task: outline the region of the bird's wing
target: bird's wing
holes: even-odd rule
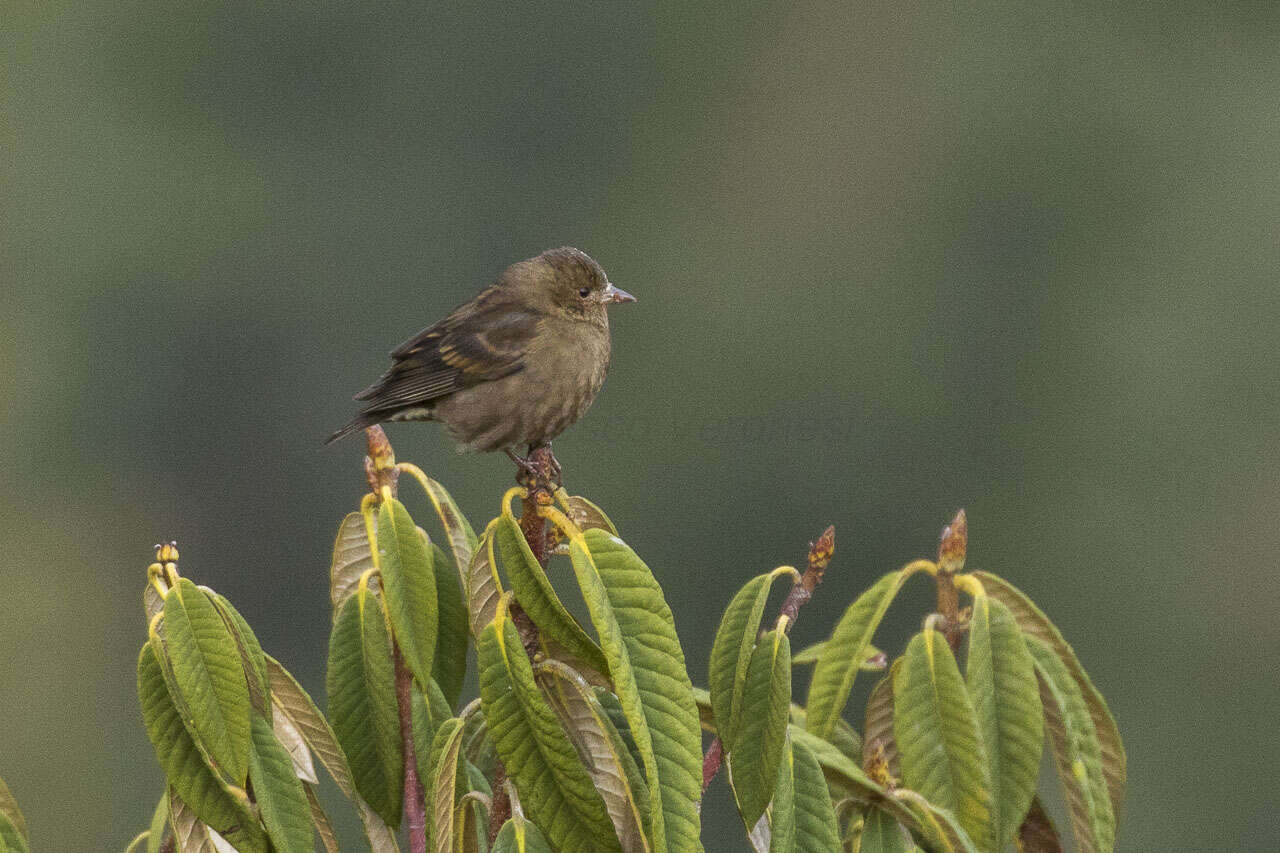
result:
[[[379,381],[354,397],[367,403],[364,411],[369,412],[420,405],[467,387],[512,374],[523,368],[523,359],[536,332],[541,313],[503,299],[500,292],[491,288],[476,299],[403,344],[391,353],[394,363]]]

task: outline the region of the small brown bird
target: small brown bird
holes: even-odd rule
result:
[[[354,397],[366,404],[357,417],[330,437],[329,442],[377,423],[403,421],[439,421],[464,448],[485,451],[502,449],[523,465],[513,448],[544,446],[579,419],[590,406],[606,378],[611,352],[607,305],[636,299],[610,282],[599,264],[577,248],[561,247],[509,266],[493,285],[390,353],[394,363],[379,381]]]

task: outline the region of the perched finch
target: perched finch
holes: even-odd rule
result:
[[[636,299],[610,283],[599,264],[577,248],[561,247],[509,266],[493,285],[390,353],[394,362],[380,380],[354,397],[365,404],[357,417],[330,437],[329,442],[377,423],[403,421],[439,421],[464,448],[484,451],[503,450],[520,462],[513,448],[544,446],[579,419],[590,406],[606,378],[611,352],[607,305]]]

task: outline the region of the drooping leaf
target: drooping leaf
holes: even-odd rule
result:
[[[871,808],[865,815],[859,840],[858,853],[906,853],[913,846],[909,835],[897,820],[881,809]]]
[[[880,680],[872,690],[867,702],[863,741],[862,762],[865,767],[875,751],[878,748],[890,774],[895,777],[900,776],[900,768],[897,744],[894,738],[893,679],[901,666],[900,659],[893,664],[889,674]]]
[[[509,507],[505,507],[492,529],[495,544],[516,599],[543,633],[599,672],[608,673],[607,664],[599,647],[588,635],[563,605],[544,570],[535,557]]]
[[[865,660],[859,666],[860,671],[867,672],[880,672],[886,668],[887,662],[885,653],[873,645],[868,645],[864,651]],[[826,646],[826,640],[809,645],[800,651],[793,654],[792,659],[793,666],[808,665],[815,665],[820,658]]]
[[[355,802],[373,853],[399,853],[394,835],[383,820],[357,793],[346,756],[339,744],[335,733],[310,697],[289,672],[276,660],[268,655],[266,661],[276,718],[284,717],[293,724],[311,750],[319,759],[344,795]]]
[[[732,783],[741,815],[748,830],[755,825],[773,797],[785,744],[790,702],[791,677],[789,641],[785,631],[773,630],[764,635],[751,654],[741,704],[746,709],[741,716],[738,744],[727,754]]]
[[[438,605],[432,553],[429,543],[401,503],[393,498],[383,500],[378,509],[377,564],[381,574],[384,601],[395,641],[409,669],[420,684],[426,684],[431,677],[438,629]]]
[[[795,824],[796,828],[794,853],[825,853],[839,849],[839,831],[829,790],[820,765],[816,757],[808,747],[796,740],[790,740],[791,759],[788,766],[784,761],[784,769],[789,771],[793,779]]]
[[[411,722],[420,779],[425,780],[431,778],[431,750],[436,730],[441,723],[453,716],[453,711],[440,689],[433,679],[424,690],[415,681],[411,689]]]
[[[1034,795],[1043,747],[1043,718],[1033,660],[1013,615],[1002,603],[985,595],[975,597],[970,623],[968,655],[966,665],[966,683],[990,767],[993,823],[997,849],[1003,850],[1013,839]]]
[[[10,790],[2,779],[0,779],[0,819],[7,823],[13,830],[16,835],[20,837],[24,845],[29,841],[25,818]]]
[[[946,640],[935,630],[926,630],[912,639],[903,658],[902,668],[893,679],[894,699],[894,732],[899,751],[903,785],[919,792],[931,802],[956,814],[960,824],[980,849],[991,849],[995,843],[992,824],[990,770],[968,693]]]
[[[595,529],[601,529],[613,535],[618,535],[617,528],[602,509],[590,500],[582,496],[574,495],[567,498],[567,511],[570,518],[580,530]]]
[[[330,572],[330,588],[332,619],[336,621],[343,604],[354,593],[362,575],[374,567],[373,558],[365,518],[362,513],[356,512],[347,515],[340,524],[333,549]]]
[[[827,740],[847,756],[856,761],[862,761],[863,743],[862,738],[849,723],[841,719],[837,724],[832,734]],[[789,721],[792,726],[805,729],[806,713],[803,707],[793,702],[790,707]]]
[[[29,849],[27,841],[25,837],[7,815],[0,814],[0,853],[28,853]]]
[[[468,616],[457,574],[443,570],[447,558],[439,546],[431,545],[432,550],[438,612],[438,632],[432,671],[432,678],[438,686],[451,710],[457,706],[466,674],[469,637]]]
[[[773,796],[756,827],[765,822],[769,830],[769,843],[765,849],[770,853],[795,853],[797,829],[796,822],[796,784],[793,765],[794,758],[789,743],[784,743],[784,754],[782,760],[778,762],[776,781],[773,787]]]
[[[494,617],[499,599],[504,590],[497,571],[494,541],[494,531],[500,519],[493,519],[478,541],[468,568],[464,587],[472,637],[477,638]]]
[[[887,574],[854,601],[843,615],[825,646],[812,674],[806,707],[808,730],[822,737],[829,737],[844,709],[857,673],[867,658],[867,651],[875,632],[892,601],[907,579],[913,574],[924,569],[924,563],[912,563],[898,571]]]
[[[1017,842],[1020,853],[1064,853],[1064,848],[1057,830],[1037,797],[1033,797],[1030,808],[1019,829]]]
[[[228,830],[249,819],[249,804],[247,796],[242,789],[234,787],[213,772],[192,738],[171,698],[152,644],[144,644],[141,650],[137,666],[137,686],[144,724],[162,769],[175,793],[187,803],[194,816],[220,830]]]
[[[1045,732],[1053,753],[1064,792],[1078,849],[1084,853],[1109,853],[1114,847],[1115,820],[1104,774],[1100,742],[1082,690],[1067,665],[1049,645],[1033,637],[1027,637],[1027,645],[1035,662],[1044,714]]]
[[[440,519],[463,589],[467,584],[466,574],[477,545],[478,539],[471,525],[447,490],[437,481],[429,477],[414,465],[402,463],[399,467],[413,476],[420,484]],[[443,564],[437,561],[436,566],[438,571]]]
[[[893,791],[890,797],[877,804],[922,838],[928,848],[946,853],[980,853],[980,849],[969,836],[954,813],[933,803],[917,792],[904,787]]]
[[[600,530],[591,530],[571,537],[569,548],[572,565],[608,663],[608,669],[642,760],[651,798],[650,841],[655,850],[676,853],[700,851],[698,803],[701,793],[701,742],[697,709],[671,612],[651,571],[623,541]]]
[[[222,617],[208,596],[187,578],[180,578],[165,596],[164,620],[165,652],[170,663],[182,706],[189,711],[189,720],[200,743],[220,769],[236,784],[242,787],[247,774],[250,732],[250,702],[248,685],[239,649]]]
[[[463,739],[463,721],[457,717],[444,720],[437,728],[431,749],[431,775],[424,778],[427,801],[432,815],[432,830],[436,853],[451,853],[455,846],[455,807],[460,750]]]
[[[553,853],[553,849],[536,825],[517,816],[513,817],[504,823],[495,840],[491,853]]]
[[[275,738],[271,723],[257,713],[252,717],[252,745],[249,763],[249,776],[267,833],[278,853],[313,853],[313,830],[310,807],[302,783],[293,772],[293,763],[288,752]]]
[[[355,788],[381,818],[394,829],[399,825],[402,802],[403,768],[391,646],[379,597],[368,586],[362,586],[344,605],[331,634],[327,676],[329,715],[335,733],[351,768]]]
[[[271,723],[276,738],[289,754],[295,776],[303,781],[316,784],[318,780],[311,752],[296,725],[285,714],[273,715]]]
[[[304,788],[310,810],[311,820],[324,848],[327,853],[340,853],[336,833],[311,784],[304,784]]]
[[[790,575],[793,581],[799,576],[794,568],[785,566],[751,579],[735,595],[724,612],[712,647],[709,669],[709,689],[718,734],[727,751],[732,751],[735,746],[748,667],[757,638],[768,596],[774,580],[781,575]]]
[[[256,821],[247,821],[234,829],[221,832],[214,830],[198,818],[194,812],[171,787],[169,791],[169,819],[177,853],[266,853],[269,849],[269,840]]]
[[[256,636],[244,618],[228,599],[205,587],[200,587],[209,597],[222,617],[235,642],[241,657],[241,663],[246,675],[251,707],[259,713],[271,719],[271,707],[264,653]]]
[[[159,801],[153,813],[147,836],[147,844],[146,853],[159,853],[168,827],[169,819],[169,795],[167,787]]]
[[[807,748],[817,761],[832,792],[851,797],[861,803],[868,803],[882,800],[887,794],[886,789],[871,779],[860,765],[829,742],[802,728],[791,726],[788,733],[794,745],[799,744]]]
[[[522,794],[531,819],[541,825],[555,849],[563,852],[620,850],[604,804],[579,756],[565,734],[556,715],[543,698],[534,681],[532,669],[505,603],[501,603],[492,623],[482,632],[478,644],[481,698],[488,730],[508,774]]]
[[[639,782],[641,777],[627,746],[598,700],[596,692],[573,670],[557,661],[549,661],[535,665],[535,676],[548,702],[556,713],[604,802],[624,853],[643,853],[650,850],[644,831],[649,809],[648,793]]]
[[[1105,700],[1093,683],[1062,634],[1027,596],[1003,578],[984,572],[974,572],[988,594],[1008,607],[1013,614],[1024,634],[1036,638],[1050,647],[1064,663],[1078,684],[1094,725],[1101,748],[1103,772],[1106,780],[1113,813],[1118,816],[1122,813],[1127,773],[1127,759],[1118,728]]]

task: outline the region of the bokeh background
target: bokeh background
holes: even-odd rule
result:
[[[556,444],[570,486],[605,505],[664,583],[698,682],[721,607],[748,576],[800,557],[827,522],[839,528],[837,563],[796,629],[798,645],[822,638],[849,600],[879,574],[935,550],[938,530],[960,505],[970,512],[970,563],[1008,575],[1056,618],[1111,703],[1129,748],[1131,791],[1119,843],[1124,850],[1274,850],[1280,845],[1275,805],[1280,464],[1277,334],[1280,200],[1280,8],[1272,4],[890,4],[507,4],[19,1],[6,5],[0,33],[0,461],[0,771],[24,807],[39,850],[119,850],[147,821],[162,780],[136,711],[133,664],[145,631],[139,598],[153,541],[179,539],[184,570],[235,600],[269,649],[321,697],[328,614],[325,581],[333,530],[363,491],[358,441],[322,448],[321,439],[354,411],[348,396],[379,374],[389,349],[489,282],[506,263],[567,242],[589,251],[640,303],[614,311],[615,368],[591,415]],[[513,471],[503,456],[458,456],[434,426],[391,428],[397,451],[444,481],[477,523],[492,515]],[[708,851],[745,849],[722,785],[706,807]],[[910,589],[881,640],[897,651],[930,603],[925,583]]]

